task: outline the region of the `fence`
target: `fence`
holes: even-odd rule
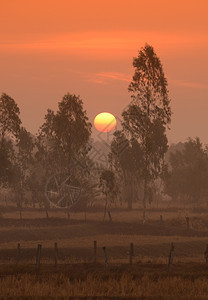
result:
[[[108,251],[110,248],[100,245],[98,248],[98,243],[95,239],[93,242],[91,254],[91,259],[90,263],[95,265],[99,263],[103,264],[105,271],[109,268],[110,263],[109,262]],[[175,251],[175,246],[172,241],[170,246],[170,250],[166,257],[167,261],[167,269],[170,273],[172,271],[174,263]],[[58,244],[59,243],[55,242],[53,251],[49,254],[51,254],[50,264],[55,266],[56,268],[59,264],[63,264],[64,263],[59,260],[59,251]],[[34,266],[35,264],[37,268],[40,268],[41,264],[44,264],[42,257],[42,253],[44,248],[42,244],[38,244],[36,250],[35,261]],[[17,245],[16,254],[13,258],[13,260],[16,264],[20,264],[24,263],[24,258],[23,252],[24,248],[21,248],[21,244],[19,242]],[[139,263],[134,261],[134,259],[136,255],[134,247],[134,243],[133,242],[129,244],[129,248],[128,255],[126,258],[128,260],[128,264],[131,266],[135,263]],[[207,245],[204,254],[205,263],[208,267],[208,243]],[[98,249],[103,251],[103,259],[98,261],[98,256],[97,258]],[[74,260],[75,263],[79,261]]]

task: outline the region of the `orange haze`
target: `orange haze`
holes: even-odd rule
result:
[[[208,125],[208,83],[207,79],[208,61],[208,20],[207,16],[208,4],[207,0],[156,0],[58,0],[2,0],[0,7],[0,92],[5,92],[14,98],[20,107],[23,124],[29,130],[35,133],[43,121],[44,114],[48,108],[57,109],[57,103],[66,92],[79,94],[83,100],[91,122],[100,111],[109,111],[118,117],[130,100],[127,88],[133,74],[132,59],[146,42],[153,45],[163,64],[165,73],[168,79],[173,112],[171,130],[168,135],[171,141],[185,140],[188,136],[200,136],[204,142],[208,143],[207,129]]]

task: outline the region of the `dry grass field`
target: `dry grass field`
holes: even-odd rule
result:
[[[154,299],[208,299],[208,267],[205,263],[204,253],[208,240],[208,208],[198,210],[191,208],[162,207],[149,209],[147,222],[143,225],[141,221],[142,211],[138,208],[128,211],[123,208],[112,208],[112,214],[113,222],[103,221],[103,211],[88,210],[86,217],[84,213],[71,212],[68,220],[65,211],[49,210],[49,218],[45,218],[45,212],[37,209],[25,208],[22,212],[22,220],[19,219],[19,214],[15,209],[2,207],[2,215],[0,219],[0,299],[24,297],[35,298],[45,297],[49,299],[60,297],[68,299],[67,297],[93,299],[109,297],[121,298]],[[174,261],[172,272],[168,271],[168,258],[171,242],[175,244]],[[40,268],[35,267],[37,244],[42,244],[41,263]],[[129,265],[129,249],[132,242],[134,243],[134,250],[133,265]],[[54,265],[54,242],[58,242],[58,266]],[[103,245],[107,248],[108,264],[108,269],[105,271]],[[94,258],[93,245],[95,239],[97,243],[97,264],[93,262]],[[186,225],[185,216],[190,217],[190,229]],[[16,248],[19,242],[21,247],[19,255]],[[163,215],[163,224],[160,223],[160,215]]]

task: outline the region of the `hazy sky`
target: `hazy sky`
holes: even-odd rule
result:
[[[171,130],[168,134],[170,142],[184,141],[188,137],[199,136],[203,142],[208,143],[208,5],[208,0],[69,0],[0,0],[0,92],[5,92],[15,99],[21,111],[21,118],[25,127],[32,132],[36,132],[43,121],[47,108],[56,110],[58,101],[68,92],[77,94],[82,98],[91,123],[97,113],[107,111],[119,116],[123,109],[130,102],[130,96],[126,90],[133,74],[132,59],[138,54],[138,50],[147,43],[152,45],[161,60],[168,80],[173,112]]]

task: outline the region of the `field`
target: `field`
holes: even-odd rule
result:
[[[137,207],[130,211],[122,207],[116,207],[112,209],[113,222],[103,221],[103,210],[88,210],[86,214],[71,212],[69,220],[64,211],[49,210],[49,218],[45,218],[45,211],[38,209],[24,208],[22,212],[22,220],[20,220],[18,211],[11,207],[1,207],[2,215],[0,219],[0,294],[2,298],[28,297],[32,298],[45,297],[49,299],[55,297],[67,297],[93,299],[108,297],[131,297],[141,299],[208,299],[208,266],[205,262],[204,252],[208,243],[208,211],[206,207],[199,209],[184,207],[177,208],[163,205],[159,208],[153,207],[147,211],[148,221],[143,225],[141,221],[142,211]],[[168,267],[168,258],[172,241],[175,245],[173,264],[171,272]],[[40,268],[36,266],[37,244],[42,244],[41,261]],[[130,243],[134,244],[133,265],[129,264]],[[54,246],[55,241],[58,245],[58,265],[55,267],[55,257]],[[107,270],[104,261],[103,246],[106,247],[108,262]],[[97,240],[97,250],[96,263],[94,263],[94,254],[93,243]],[[190,217],[190,228],[187,228],[185,216]],[[20,246],[20,252],[16,251],[18,242]],[[163,223],[160,222],[160,214],[163,218]]]

